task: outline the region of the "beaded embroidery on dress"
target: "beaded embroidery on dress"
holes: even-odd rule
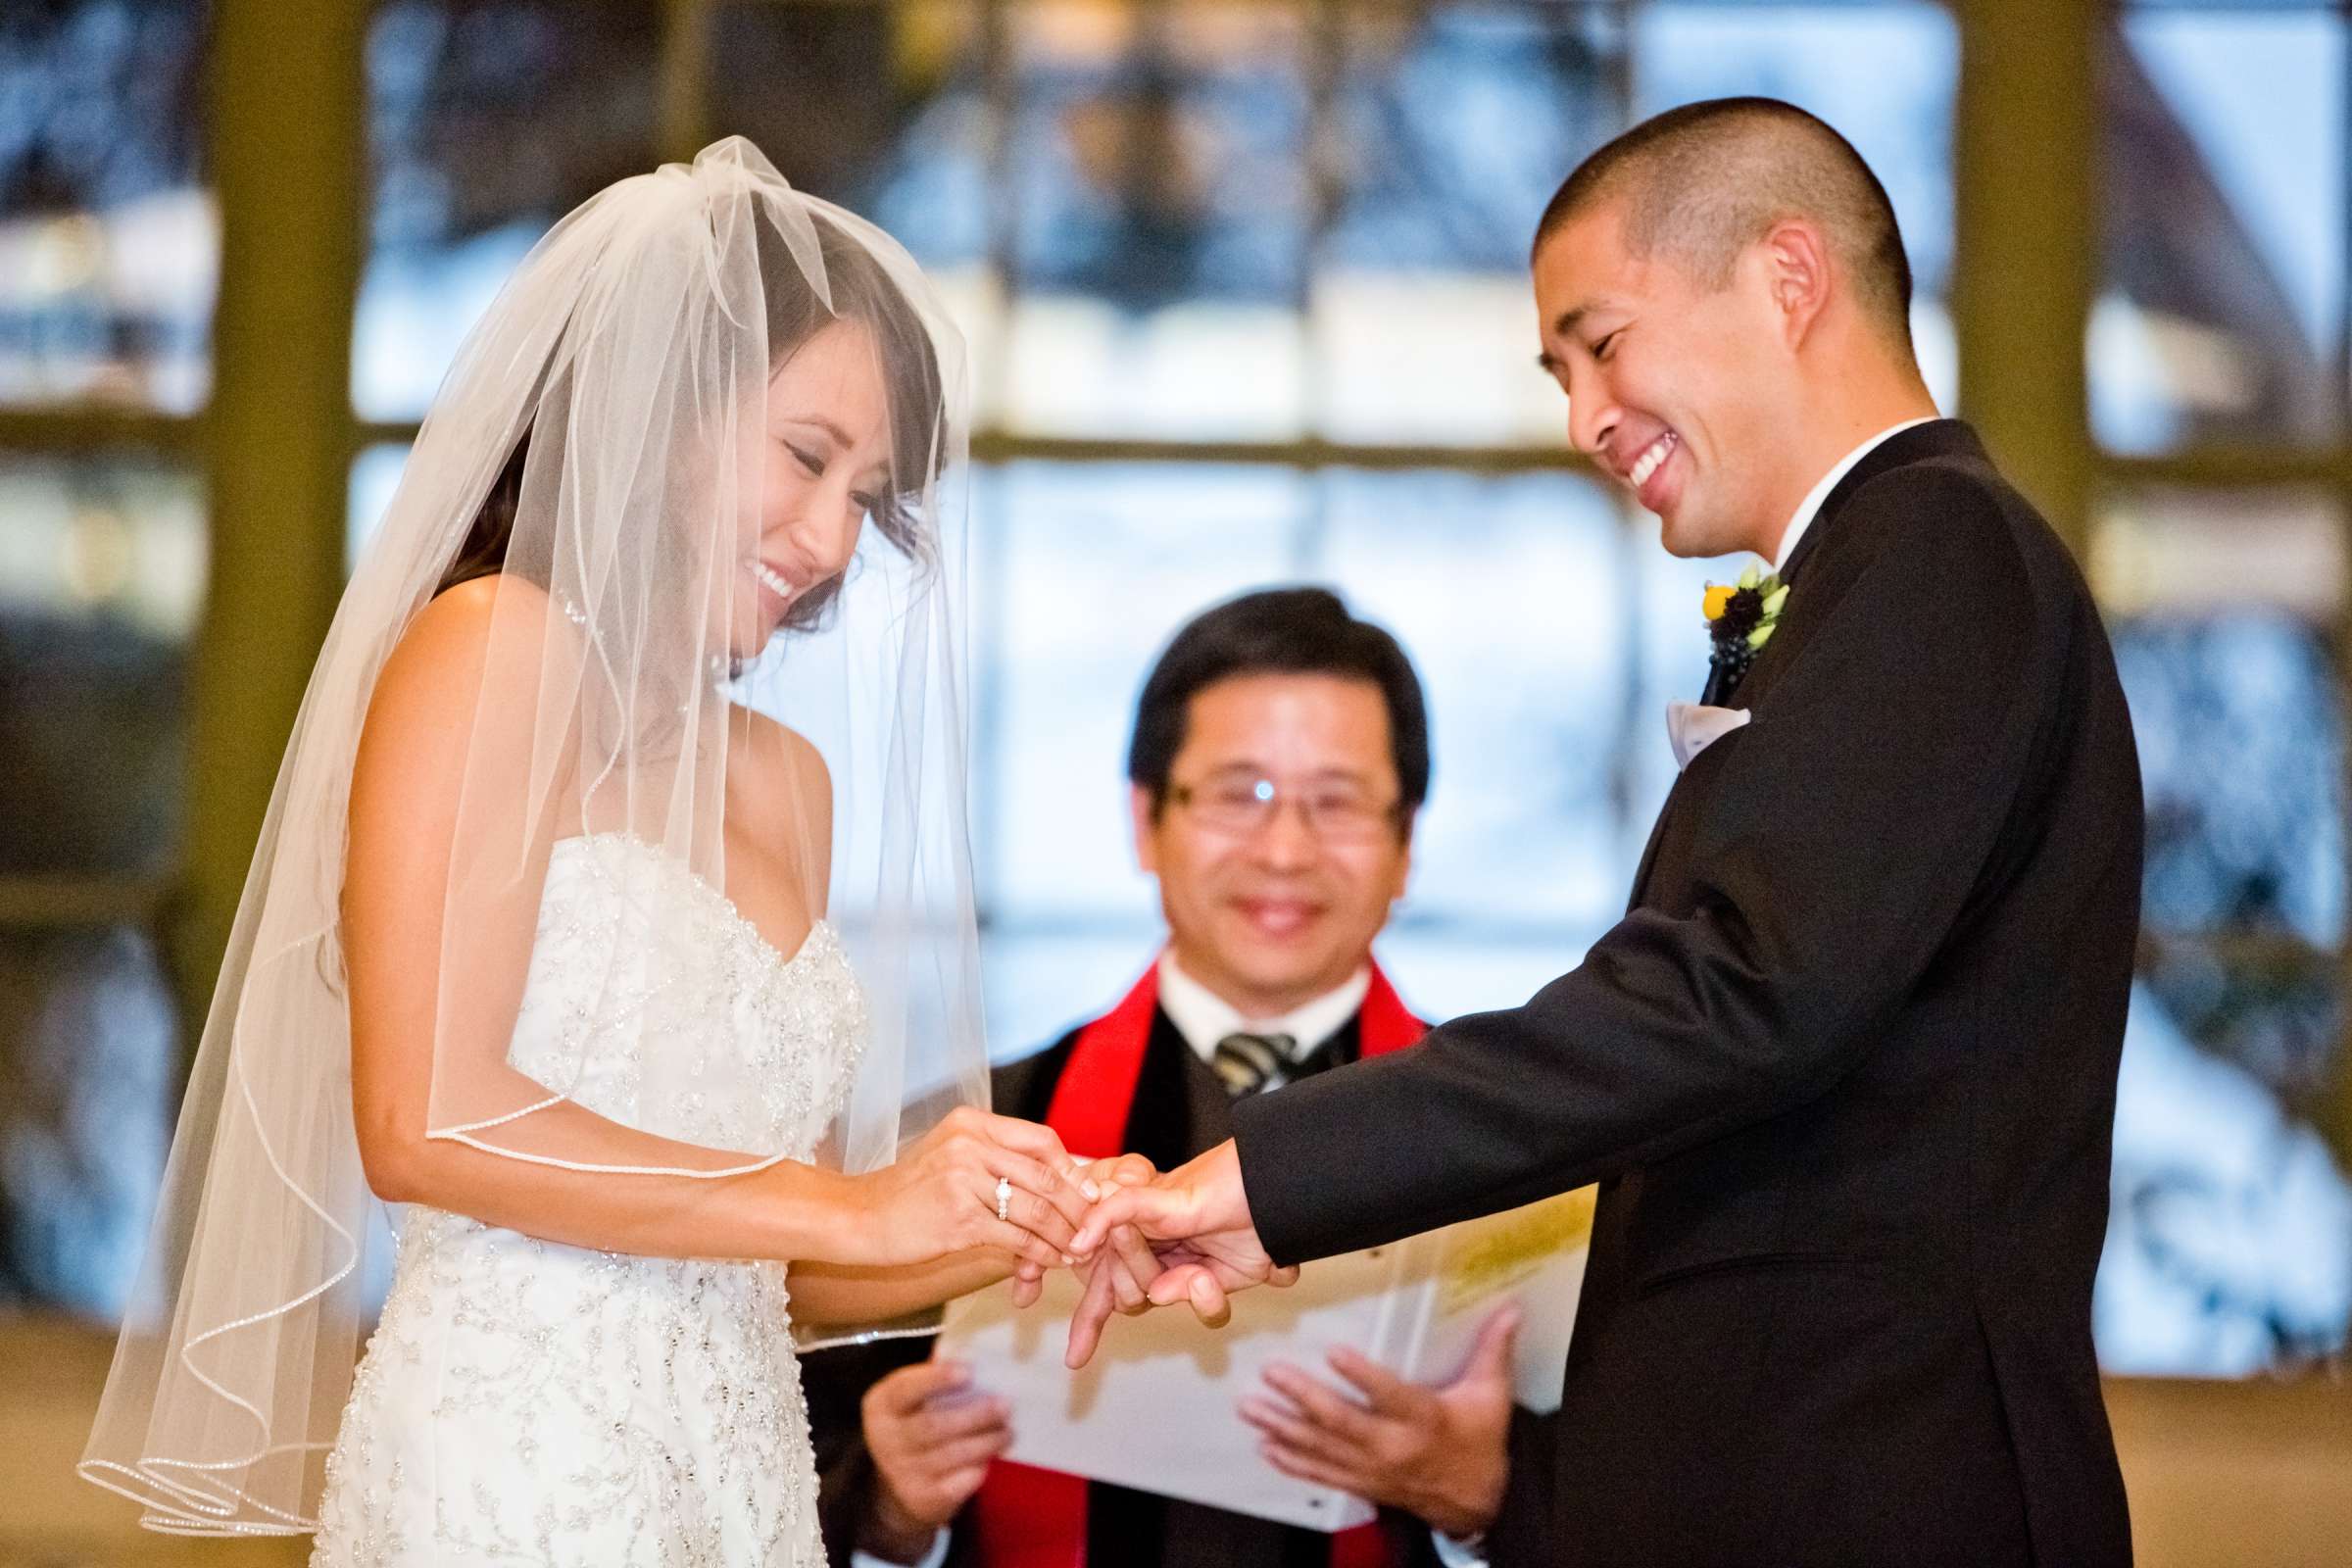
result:
[[[680,1260],[601,1252],[547,1242],[416,1205],[405,1212],[391,1295],[357,1375],[329,1464],[312,1568],[467,1563],[822,1568],[815,1477],[781,1263]],[[723,895],[665,853],[623,834],[564,840],[551,860],[510,1062],[592,1110],[648,1131],[715,1148],[810,1157],[845,1097],[866,1030],[863,1001],[837,935],[821,920],[790,959],[772,948]],[[758,1102],[706,1099],[693,1086],[720,1054],[754,1068]]]

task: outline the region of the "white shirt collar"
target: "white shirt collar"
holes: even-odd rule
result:
[[[1196,1054],[1204,1061],[1212,1058],[1217,1043],[1233,1032],[1291,1036],[1295,1042],[1293,1059],[1306,1055],[1333,1036],[1359,1010],[1371,984],[1368,964],[1342,986],[1276,1019],[1250,1019],[1182,969],[1171,951],[1162,954],[1157,966],[1159,1004]]]
[[[1784,570],[1797,544],[1838,483],[1868,454],[1893,435],[1918,425],[1933,421],[1940,416],[1929,416],[1898,422],[1869,437],[1850,451],[1821,478],[1800,503],[1783,533],[1772,567],[1776,574]]]

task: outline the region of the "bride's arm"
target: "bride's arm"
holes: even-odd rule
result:
[[[874,1267],[804,1260],[793,1262],[788,1276],[792,1316],[795,1323],[815,1326],[882,1323],[928,1309],[1012,1277],[1016,1259],[998,1250],[978,1250],[920,1264],[897,1267]]]
[[[910,1265],[888,1267],[798,1259],[790,1267],[789,1287],[794,1322],[805,1325],[872,1325],[921,1312],[1012,1276],[1017,1258],[1002,1250],[979,1249]],[[776,811],[760,827],[784,862],[802,870],[807,903],[821,915],[825,910],[831,843],[831,780],[820,755],[804,737],[764,715],[739,708],[733,711],[753,755],[755,775],[789,778],[791,787],[754,793],[755,803],[790,802],[809,808]]]
[[[469,748],[478,778],[489,747],[528,748],[528,736],[473,735],[476,699],[486,679],[536,685],[546,627],[528,589],[484,578],[442,595],[414,621],[378,678],[355,764],[342,906],[351,1022],[355,1127],[369,1185],[388,1201],[420,1202],[572,1246],[663,1255],[816,1259],[870,1267],[916,1263],[983,1245],[1052,1264],[1085,1210],[1067,1157],[1044,1128],[960,1110],[893,1166],[853,1178],[792,1161],[734,1176],[612,1175],[609,1166],[714,1171],[751,1163],[752,1156],[661,1139],[564,1101],[495,1130],[501,1146],[535,1157],[519,1158],[426,1135],[439,1028],[454,1032],[438,1055],[446,1103],[465,1105],[468,1122],[548,1100],[546,1090],[505,1063],[535,930],[546,845],[537,846],[535,870],[496,900],[469,906],[462,953],[466,984],[452,989],[464,1015],[440,1020],[443,910]],[[1000,1174],[1041,1198],[999,1222],[988,1195]]]

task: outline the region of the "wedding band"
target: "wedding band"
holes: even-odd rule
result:
[[[1000,1176],[995,1189],[996,1214],[999,1221],[1008,1221],[1011,1191],[1011,1184],[1008,1177]]]

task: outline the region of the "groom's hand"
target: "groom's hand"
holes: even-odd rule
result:
[[[1204,1323],[1221,1324],[1228,1314],[1227,1294],[1258,1283],[1290,1284],[1296,1277],[1296,1269],[1276,1269],[1253,1229],[1235,1146],[1228,1141],[1147,1186],[1118,1187],[1097,1201],[1073,1242],[1073,1250],[1090,1264],[1088,1287],[1072,1321],[1064,1362],[1075,1369],[1091,1358],[1109,1315],[1120,1308],[1124,1288],[1139,1289],[1144,1300],[1131,1302],[1131,1310],[1188,1300]],[[1131,1232],[1136,1245],[1121,1246],[1123,1232]]]

